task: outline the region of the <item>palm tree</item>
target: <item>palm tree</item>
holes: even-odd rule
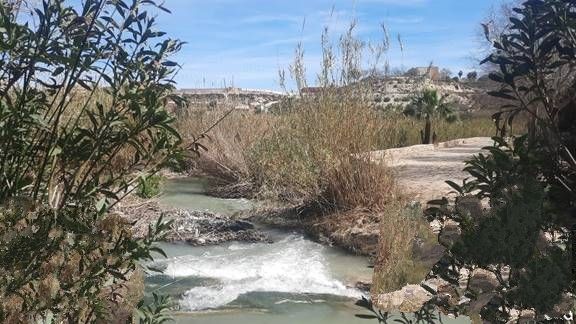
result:
[[[453,102],[448,101],[448,95],[439,95],[437,89],[426,89],[413,99],[410,105],[405,109],[404,113],[407,115],[413,116],[419,119],[425,119],[425,125],[424,130],[421,130],[421,139],[423,144],[432,144],[432,118],[442,118],[450,122],[458,121],[458,117]]]

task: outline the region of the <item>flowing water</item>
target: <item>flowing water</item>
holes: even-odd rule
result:
[[[308,240],[301,233],[289,233],[266,229],[274,243],[246,243],[234,242],[208,247],[194,247],[183,244],[162,244],[161,246],[168,255],[167,259],[158,259],[153,266],[163,269],[163,274],[147,276],[146,291],[148,296],[153,292],[172,296],[181,308],[175,317],[177,323],[238,323],[242,324],[297,323],[361,323],[368,324],[373,322],[357,318],[353,314],[367,313],[353,304],[364,293],[353,287],[357,280],[369,281],[372,273],[366,258],[351,255],[339,249],[325,246]],[[172,206],[191,209],[208,210],[228,214],[251,207],[251,202],[244,200],[227,200],[208,197],[203,194],[203,182],[193,179],[170,181],[167,185],[163,202]]]

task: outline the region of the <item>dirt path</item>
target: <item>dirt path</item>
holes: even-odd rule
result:
[[[376,161],[384,161],[396,174],[400,186],[410,195],[412,200],[424,203],[430,200],[440,198],[446,195],[453,189],[444,182],[450,180],[459,183],[468,176],[462,170],[465,166],[464,161],[481,152],[483,147],[494,145],[489,137],[479,137],[474,138],[462,139],[441,143],[436,146],[432,145],[418,145],[402,148],[371,152],[372,159]]]

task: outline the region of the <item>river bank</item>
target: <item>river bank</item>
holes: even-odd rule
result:
[[[255,221],[250,222],[244,219],[254,205],[243,199],[223,199],[206,196],[203,191],[205,183],[196,179],[172,179],[165,184],[164,195],[153,201],[135,201],[118,208],[118,212],[135,222],[134,233],[141,236],[147,226],[155,221],[163,214],[166,219],[175,221],[166,242],[159,244],[169,258],[158,257],[153,263],[146,265],[162,270],[161,274],[151,273],[145,276],[146,296],[156,293],[171,296],[176,303],[175,319],[177,323],[226,323],[232,321],[236,323],[292,323],[296,319],[303,323],[361,323],[353,314],[363,311],[354,305],[357,298],[370,295],[365,286],[357,288],[357,282],[370,282],[372,274],[368,258],[351,254],[342,249],[314,242],[300,230],[286,228],[276,229]]]
[[[179,300],[179,306],[187,319],[191,313],[197,322],[208,310],[217,310],[218,317],[224,321],[226,314],[242,309],[241,314],[250,318],[249,313],[262,311],[252,307],[255,300],[275,301],[264,308],[267,313],[284,303],[309,304],[310,294],[315,295],[323,303],[327,302],[324,295],[333,296],[327,299],[329,305],[362,311],[353,305],[355,300],[361,296],[371,296],[369,291],[372,280],[372,270],[368,268],[368,259],[362,258],[363,266],[346,261],[346,267],[354,274],[341,279],[325,257],[325,253],[337,253],[340,257],[349,255],[339,247],[358,255],[371,255],[377,263],[380,259],[377,253],[381,248],[381,221],[385,215],[364,210],[355,210],[337,213],[329,213],[309,207],[267,207],[244,198],[226,199],[207,196],[208,181],[191,178],[180,178],[172,176],[159,199],[150,201],[132,200],[119,207],[117,211],[134,223],[134,232],[138,237],[146,232],[149,224],[155,223],[161,216],[174,222],[164,245],[170,257],[162,262],[166,271],[162,276],[147,277],[147,291],[166,290]],[[408,304],[407,312],[432,298],[420,285],[405,287],[397,292],[372,295],[380,305],[386,305],[395,310],[401,310]],[[282,287],[266,285],[276,280],[286,282],[289,278],[268,278],[269,271],[288,267],[304,270],[307,274],[300,274],[299,282],[307,282],[306,287],[296,291],[286,291]],[[252,254],[276,249],[281,246],[279,254],[272,252],[268,256],[270,260],[279,260],[286,255],[292,255],[291,262],[269,263],[262,261],[263,256],[245,255],[252,267],[244,268],[238,267],[238,249]],[[421,246],[421,240],[413,246],[421,248],[418,257],[430,268],[442,255],[441,251]],[[331,290],[321,285],[313,284],[319,267],[328,267],[320,272],[343,290]],[[237,270],[238,279],[230,280],[229,275],[218,272],[223,265],[209,262],[222,262]],[[316,251],[308,260],[314,260],[316,268],[311,269],[309,264],[300,264],[308,251]],[[287,298],[282,294],[297,295],[305,294],[304,300]],[[186,256],[171,252],[191,249]],[[242,304],[243,297],[252,300],[247,304]],[[208,304],[191,305],[190,300]],[[260,292],[275,292],[261,296]],[[250,273],[245,276],[239,275],[243,271]],[[195,264],[190,269],[186,264]],[[274,294],[280,294],[277,301]],[[292,248],[298,250],[290,254]],[[245,286],[247,280],[252,283]],[[208,315],[216,323],[216,319]]]

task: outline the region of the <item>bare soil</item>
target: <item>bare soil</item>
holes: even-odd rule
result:
[[[410,199],[424,204],[431,200],[449,196],[453,189],[444,181],[449,180],[459,184],[469,175],[462,170],[465,166],[465,161],[482,152],[487,153],[483,148],[494,144],[493,139],[486,137],[477,137],[475,138],[460,139],[433,145],[418,145],[402,148],[370,152],[371,159],[378,162],[382,162],[392,169],[400,186]]]

